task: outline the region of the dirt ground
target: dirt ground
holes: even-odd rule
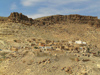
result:
[[[4,59],[0,59],[0,61],[3,60],[0,63],[0,75],[100,75],[100,57],[97,57],[90,55],[90,57],[86,56],[84,56],[81,54],[69,53],[65,51],[58,51],[42,52],[34,52],[34,50],[30,50],[18,50],[18,52],[12,52],[7,54],[6,59],[5,58],[5,54],[3,58]],[[59,24],[48,26],[37,27],[33,26],[28,26],[18,23],[12,23],[8,22],[10,23],[1,23],[0,26],[0,49],[5,50],[9,50],[10,47],[14,46],[18,47],[21,46],[29,46],[29,43],[25,41],[26,39],[35,37],[36,38],[46,39],[53,40],[68,40],[66,41],[78,39],[83,40],[92,45],[96,46],[98,49],[99,51],[100,47],[100,39],[99,41],[100,35],[100,28],[95,28],[88,25],[81,24],[83,25],[75,24],[71,24],[63,25]],[[19,40],[19,39],[23,41],[20,43],[16,43],[12,40],[16,40],[15,39]],[[94,50],[96,50],[95,47]]]
[[[44,54],[41,52],[38,53],[40,54],[37,54],[31,51],[22,51],[19,53],[15,53],[15,57],[14,55],[12,58],[1,63],[0,65],[2,69],[0,71],[1,75],[41,75],[39,74],[44,75],[100,75],[100,66],[97,65],[98,64],[100,65],[100,59],[99,57],[95,57],[91,56],[90,57],[86,56],[82,56],[80,53],[80,58],[78,53],[78,56],[72,53],[68,53],[64,51],[60,53],[58,52],[51,52],[52,55],[48,54]]]

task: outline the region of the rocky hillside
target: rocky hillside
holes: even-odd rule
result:
[[[100,22],[97,17],[87,16],[76,15],[78,14],[74,15],[56,15],[42,18],[36,20],[42,21],[44,25],[50,24],[48,25],[53,24],[59,23],[57,24],[61,23],[59,24],[64,23],[73,23],[86,24],[99,26],[100,24]]]
[[[73,15],[58,15],[50,16],[34,19],[29,18],[21,13],[13,12],[15,13],[11,13],[11,15],[7,18],[1,17],[0,26],[1,27],[0,30],[0,35],[1,39],[3,37],[8,38],[9,35],[9,38],[14,38],[14,37],[18,38],[18,36],[21,40],[22,36],[24,38],[33,37],[33,36],[37,38],[37,37],[40,38],[48,40],[48,39],[51,40],[69,40],[78,39],[86,41],[92,42],[92,44],[95,44],[99,46],[100,45],[99,41],[100,35],[100,29],[98,28],[92,27],[95,26],[99,27],[100,25],[100,20],[96,17],[89,16]],[[5,20],[2,19],[4,18]]]
[[[26,37],[26,38],[31,36],[32,38],[33,36],[36,37],[46,39],[54,40],[69,39],[67,40],[71,39],[69,40],[77,39],[81,39],[86,41],[90,41],[94,42],[95,41],[96,45],[100,40],[99,41],[100,35],[100,29],[98,28],[98,29],[94,27],[91,26],[94,26],[99,27],[100,26],[100,20],[96,17],[89,16],[73,15],[57,15],[44,17],[35,19],[29,18],[21,13],[14,12],[13,14],[12,12],[8,18],[6,16],[6,20],[4,17],[5,20],[4,21],[2,16],[1,21],[4,22],[6,23],[1,23],[0,28],[1,26],[0,32],[0,36],[3,36],[4,39],[4,36],[12,36],[12,34],[15,38],[17,35],[17,39],[19,37]]]
[[[73,15],[57,15],[44,17],[36,19],[33,19],[29,18],[21,13],[13,12],[10,16],[5,18],[3,17],[0,18],[0,75],[100,75],[100,27],[100,20],[96,17],[89,16]],[[97,28],[93,26],[97,26],[99,28]],[[78,44],[78,42],[80,43],[81,41],[81,44]]]
[[[71,23],[86,24],[87,24],[98,27],[100,26],[100,21],[97,17],[89,16],[84,16],[76,14],[74,15],[56,15],[44,17],[36,19],[29,18],[21,13],[15,12],[14,12],[9,15],[11,16],[5,17],[0,17],[0,21],[5,21],[12,22],[21,23],[27,25],[33,25],[37,26],[48,25],[59,24],[64,23],[62,24]]]
[[[44,17],[32,20],[34,19],[30,18],[29,18],[21,13],[13,12],[13,14],[12,12],[8,18],[8,21],[13,22],[18,22],[28,25],[35,25],[39,26],[44,25],[50,25],[64,23],[64,24],[68,23],[72,23],[85,24],[89,24],[90,25],[99,27],[100,25],[100,21],[97,17],[87,16],[82,16],[77,14],[73,15],[56,15]]]
[[[33,20],[32,18],[29,18],[21,13],[14,12],[13,14],[12,12],[8,18],[8,21],[12,22],[23,23],[27,25],[31,25]]]
[[[6,17],[0,17],[0,21],[7,21],[8,18]]]

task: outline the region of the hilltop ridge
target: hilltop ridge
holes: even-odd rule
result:
[[[35,19],[29,18],[21,13],[15,12],[14,12],[9,15],[11,16],[7,16],[9,17],[5,20],[0,19],[0,21],[5,21],[12,22],[21,23],[27,25],[32,25],[39,26],[46,25],[50,25],[64,23],[64,24],[68,23],[72,23],[85,24],[90,24],[88,25],[99,27],[100,25],[100,19],[99,21],[98,17],[88,16],[84,16],[76,14],[71,15],[73,14],[70,15],[55,15],[39,18]]]

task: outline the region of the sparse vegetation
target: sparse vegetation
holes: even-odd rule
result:
[[[4,21],[8,19],[7,17],[0,17],[1,22],[3,20]]]
[[[36,49],[38,49],[38,47],[33,47]]]
[[[98,55],[100,55],[100,51],[98,51]]]
[[[91,17],[94,24],[96,17],[92,17],[77,15],[71,15],[67,16],[59,15],[51,16],[35,19],[34,19],[32,23],[32,19],[30,19],[26,16],[21,14],[19,15],[22,16],[22,20],[20,21],[21,18],[18,17],[18,13],[13,13],[16,15],[14,16],[12,12],[12,16],[9,16],[10,21],[4,22],[5,23],[2,22],[0,26],[1,30],[0,31],[1,32],[0,34],[5,34],[1,36],[0,37],[2,41],[3,40],[5,41],[3,45],[1,40],[0,43],[0,48],[2,49],[0,53],[1,56],[0,61],[1,62],[5,60],[6,58],[8,59],[7,63],[0,63],[0,64],[4,66],[4,72],[2,72],[6,75],[7,74],[12,75],[12,71],[17,75],[26,75],[26,73],[30,75],[34,75],[32,74],[39,75],[41,72],[41,75],[53,75],[51,74],[58,75],[65,75],[69,73],[74,75],[80,73],[79,75],[84,74],[83,72],[88,71],[89,71],[89,75],[94,72],[92,69],[94,67],[96,67],[98,56],[96,55],[100,55],[99,47],[100,43],[100,41],[98,40],[100,37],[100,33],[99,35],[100,29],[99,31],[100,28],[97,29],[88,25],[88,19],[91,23]],[[9,54],[7,56],[6,54],[8,53],[2,53],[3,50],[9,50]],[[81,43],[76,44],[75,41],[81,40]],[[5,20],[8,18],[4,17],[0,17],[3,21],[4,18]],[[31,24],[33,23],[33,25],[29,26],[30,25],[29,20],[30,20]],[[13,17],[18,18],[14,21]],[[96,53],[94,57],[92,53]],[[86,43],[87,44],[82,44],[82,42]],[[67,19],[68,16],[71,19]],[[62,70],[59,68],[63,67]],[[7,34],[12,34],[11,36]],[[4,35],[7,35],[5,38]],[[97,73],[98,72],[99,73],[100,71],[95,72]],[[0,66],[0,70],[2,69]],[[90,69],[92,70],[88,69],[88,68],[92,68]],[[96,21],[98,22],[97,18]],[[91,46],[88,45],[92,44],[91,45]],[[95,46],[96,44],[96,48]]]
[[[3,57],[0,57],[0,63],[5,60],[6,60],[6,54],[8,53],[2,52],[4,53],[0,53],[0,55]]]
[[[87,52],[90,52],[90,48],[87,48]]]

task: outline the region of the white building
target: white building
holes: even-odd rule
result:
[[[41,46],[38,48],[45,50],[49,49],[53,49],[53,47],[49,46]]]
[[[88,44],[86,42],[82,42],[82,44]]]
[[[54,48],[50,46],[46,46],[45,49],[52,49]]]
[[[75,41],[75,44],[82,44],[86,45],[88,43],[78,40],[80,41]]]
[[[38,47],[41,49],[45,49],[45,47],[43,46]]]
[[[75,41],[75,44],[82,44],[82,41],[78,40],[80,41]]]

